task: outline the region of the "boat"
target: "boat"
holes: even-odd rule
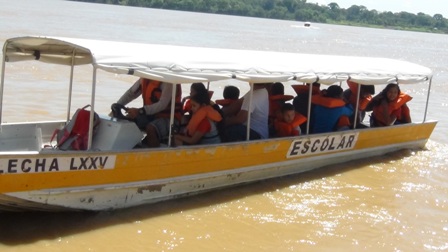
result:
[[[309,22],[305,22],[304,25],[304,27],[310,27],[311,25],[311,23]]]
[[[67,78],[67,85],[72,86],[75,67],[92,66],[90,110],[95,112],[96,87],[105,83],[97,81],[98,71],[113,75],[128,75],[171,83],[190,84],[194,82],[205,82],[212,90],[215,83],[225,80],[232,81],[237,80],[247,82],[251,90],[259,83],[281,82],[286,83],[312,83],[316,81],[328,85],[348,80],[363,84],[385,84],[393,80],[403,85],[417,83],[428,85],[427,101],[429,97],[432,78],[432,72],[429,68],[409,62],[394,59],[363,57],[303,54],[279,52],[192,47],[39,36],[24,36],[7,39],[4,43],[0,94],[1,118],[0,147],[0,211],[98,211],[119,209],[170,200],[214,190],[300,173],[331,165],[374,156],[409,148],[423,149],[438,121],[426,119],[427,103],[422,121],[388,127],[356,129],[318,134],[304,134],[300,136],[207,145],[196,145],[173,147],[169,143],[159,148],[134,148],[144,135],[131,121],[123,120],[100,114],[101,123],[95,134],[93,127],[94,113],[90,113],[88,148],[84,150],[63,150],[53,147],[52,140],[55,130],[65,126],[70,121],[73,111],[71,102],[76,98],[71,90],[67,98],[67,119],[14,123],[3,123],[3,111],[7,110],[7,105],[4,101],[4,89],[7,84],[18,85],[7,77],[6,65],[31,62],[40,66],[64,65],[70,67],[70,74]]]

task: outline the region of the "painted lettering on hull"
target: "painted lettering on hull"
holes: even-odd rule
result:
[[[300,156],[312,155],[322,153],[334,152],[344,150],[348,150],[354,148],[358,138],[358,133],[344,133],[346,134],[324,136],[305,138],[294,140],[291,144],[287,154],[287,158],[292,158]]]
[[[99,156],[77,157],[56,157],[34,158],[13,158],[0,160],[0,174],[12,174],[33,173],[56,172],[91,170],[110,169],[114,169],[115,165],[116,156],[112,155],[113,156]]]

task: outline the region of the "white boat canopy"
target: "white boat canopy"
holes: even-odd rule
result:
[[[349,79],[360,84],[386,84],[393,81],[403,84],[423,82],[431,79],[433,73],[429,68],[416,64],[400,60],[381,58],[304,54],[280,52],[207,48],[103,41],[67,38],[28,36],[8,39],[5,43],[3,49],[4,62],[35,60],[49,63],[73,66],[78,65],[91,64],[96,68],[115,73],[132,75],[172,83],[181,83],[204,82],[231,79],[237,79],[253,83],[282,82],[292,80],[309,83],[317,81],[323,84],[331,84]]]

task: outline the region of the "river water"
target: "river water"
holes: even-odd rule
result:
[[[119,211],[94,213],[0,213],[0,251],[429,251],[448,251],[448,120],[446,115],[448,86],[448,37],[443,35],[343,26],[315,24],[306,29],[301,22],[284,21],[92,4],[55,0],[24,0],[16,1],[0,0],[0,44],[10,37],[30,35],[42,35],[123,41],[310,53],[384,57],[403,59],[424,65],[434,70],[428,118],[440,121],[425,150],[405,150],[379,157],[336,165],[312,172],[209,193],[193,197]],[[5,89],[5,102],[9,107],[4,112],[4,121],[41,119],[54,115],[63,115],[65,104],[56,100],[67,93],[56,84],[67,80],[68,70],[52,66],[21,64],[7,65],[7,83],[18,84]],[[97,111],[107,112],[111,103],[115,101],[134,79],[126,77],[100,73],[99,81],[110,85],[99,91],[104,102],[98,104]],[[420,84],[401,88],[414,97],[411,106],[413,121],[422,120],[427,86]],[[78,107],[88,102],[89,92],[86,84],[91,76],[81,71],[74,80],[82,84],[74,91],[78,98],[74,102]]]

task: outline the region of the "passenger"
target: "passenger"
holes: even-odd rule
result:
[[[322,94],[312,96],[312,102],[313,106],[311,118],[311,133],[320,133],[329,132],[348,129],[350,125],[347,125],[348,119],[349,118],[345,118],[345,120],[341,120],[341,118],[350,117],[353,113],[353,109],[350,104],[346,104],[342,97],[343,90],[340,86],[336,85],[331,85],[327,90],[322,92]],[[345,121],[345,123],[343,124],[340,123]]]
[[[148,79],[140,78],[119,99],[117,103],[124,106],[141,95],[143,99],[143,107],[139,108],[128,108],[126,117],[135,121],[139,128],[146,131],[146,144],[150,147],[159,147],[162,140],[165,140],[169,134],[170,124],[171,99],[173,88],[176,85],[176,97],[175,124],[178,124],[181,116],[181,88],[179,84],[175,85],[170,83],[162,82]]]
[[[251,105],[249,102],[249,98],[250,92],[246,93],[242,100],[243,102],[240,111],[234,116],[225,117],[225,123],[226,127],[224,133],[225,141],[242,141],[246,140],[247,134],[247,119],[250,112],[250,130],[249,139],[251,140],[268,138],[268,120],[269,112],[268,93],[265,83],[260,83],[258,84],[254,84]]]
[[[413,99],[412,97],[400,91],[400,89],[397,83],[391,83],[386,86],[384,90],[372,99],[372,100],[368,105],[366,109],[369,110],[373,110],[371,117],[371,127],[377,127],[393,125],[407,123],[411,123],[411,119],[409,107],[405,104]]]
[[[292,87],[295,91],[297,95],[293,100],[293,104],[296,112],[300,113],[301,114],[306,117],[308,117],[309,92],[309,89],[311,85],[310,83],[306,83],[305,85],[292,85]],[[316,95],[321,93],[320,88],[320,83],[316,82],[312,83],[312,95]],[[305,133],[307,124],[302,124],[301,127],[301,131]]]
[[[242,103],[242,99],[239,99],[240,91],[238,87],[229,85],[224,88],[223,93],[223,98],[225,99],[215,100],[216,104],[220,105],[223,113],[226,116],[233,116],[237,114],[241,108]]]
[[[191,110],[190,98],[199,92],[208,92],[208,93],[210,97],[214,94],[213,93],[212,91],[207,91],[207,89],[203,83],[199,82],[197,83],[195,83],[191,84],[190,89],[190,94],[182,99],[183,109],[183,113],[189,113]]]
[[[212,144],[221,142],[217,126],[217,123],[222,120],[221,114],[210,105],[210,99],[209,94],[206,90],[204,91],[200,91],[196,93],[190,98],[191,106],[192,116],[187,126],[186,131],[184,135],[180,134],[174,136],[175,141],[175,145],[178,146],[185,144],[191,145],[196,144]]]
[[[363,128],[367,127],[363,122],[365,117],[367,104],[372,100],[372,96],[375,92],[375,89],[373,85],[361,85],[359,100],[358,107],[358,111],[356,127],[359,128]],[[347,79],[347,83],[350,89],[346,89],[343,94],[345,100],[351,104],[354,109],[356,108],[357,100],[358,88],[359,84],[354,82]],[[354,119],[354,115],[350,119],[350,121],[353,125]]]
[[[297,136],[301,135],[301,130],[300,125],[306,122],[307,118],[299,113],[295,112],[294,106],[289,103],[285,103],[282,107],[281,112],[283,117],[277,118],[274,122],[274,127],[276,132],[276,136],[279,137]]]
[[[273,128],[273,124],[275,119],[277,118],[281,118],[282,116],[282,107],[285,103],[285,102],[294,98],[293,96],[284,94],[284,86],[281,82],[277,82],[273,84],[272,85],[269,94],[269,126]]]
[[[223,91],[223,98],[225,99],[215,100],[216,104],[223,106],[229,105],[231,103],[239,99],[240,91],[238,88],[239,87],[229,85],[225,87]]]

